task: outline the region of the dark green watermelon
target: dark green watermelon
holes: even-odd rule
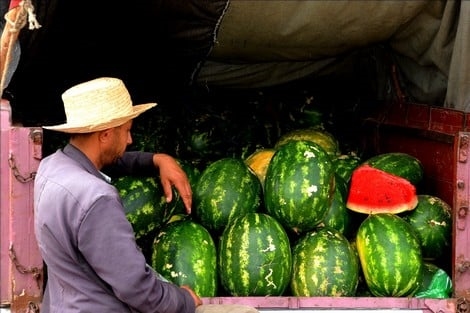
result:
[[[350,180],[353,170],[362,163],[362,162],[361,158],[354,154],[342,154],[333,158],[333,165],[336,173],[341,177],[347,182]]]
[[[335,174],[335,189],[330,207],[326,215],[321,224],[323,226],[332,228],[337,230],[344,235],[348,236],[350,232],[351,222],[351,211],[346,206],[346,202],[348,191],[348,185],[344,180],[339,174]]]
[[[358,285],[359,273],[359,260],[356,252],[347,239],[338,230],[327,227],[318,230],[309,232],[302,236],[298,242],[293,246],[293,266],[291,282],[291,290],[294,296],[308,297],[315,296],[329,296],[333,297],[346,296],[354,296]]]
[[[453,289],[452,285],[452,281],[450,277],[443,269],[432,263],[426,262],[424,264],[423,279],[421,283],[419,288],[415,294],[415,297],[422,298],[451,298]]]
[[[412,296],[418,289],[422,280],[423,270],[423,262],[420,244],[415,232],[411,225],[402,218],[395,214],[387,213],[370,214],[362,223],[359,227],[356,237],[356,246],[364,276],[368,287],[373,295],[384,297],[397,297]]]
[[[310,141],[292,140],[282,145],[273,155],[268,167],[265,180],[264,196],[266,209],[268,213],[280,221],[286,229],[292,230],[297,233],[305,232],[314,229],[325,217],[330,207],[334,191],[334,171],[331,160],[327,152],[319,145]]]
[[[217,260],[216,247],[210,233],[200,224],[188,219],[183,219],[168,224],[163,227],[157,236],[153,245],[152,266],[157,272],[170,281],[178,285],[189,285],[200,297],[214,297],[217,293],[217,282],[218,278],[216,266]]]
[[[194,192],[198,180],[201,174],[200,170],[193,164],[189,161],[185,160],[177,160],[178,163],[187,175],[192,191]],[[173,186],[173,199],[172,204],[175,208],[174,210],[174,214],[186,214],[186,209],[184,205],[183,201],[180,195]]]
[[[137,239],[155,231],[169,220],[174,211],[174,207],[166,202],[160,182],[154,177],[147,177],[125,176],[116,180],[113,184],[117,188],[123,203],[126,215],[129,221],[132,225]]]
[[[452,242],[452,209],[449,204],[448,204],[438,197],[431,195],[418,195],[418,204],[414,210],[403,213],[402,217],[414,228],[419,239],[422,249],[423,257],[430,260],[440,258],[444,253],[448,252]]]
[[[260,208],[262,193],[261,183],[257,177],[249,168],[242,159],[232,158],[223,158],[212,163],[201,173],[193,195],[195,217],[197,218],[200,223],[210,231],[216,233],[221,233],[230,220],[250,212],[256,212]]]

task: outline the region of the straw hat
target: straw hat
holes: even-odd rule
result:
[[[149,109],[157,105],[156,103],[150,103],[137,105],[133,105],[130,95],[124,84],[120,79],[108,77],[103,77],[76,85],[65,91],[62,95],[67,122],[63,124],[51,126],[43,126],[43,128],[68,133],[88,133],[107,129],[119,126],[132,119]]]

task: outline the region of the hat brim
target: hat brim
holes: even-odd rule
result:
[[[67,133],[89,133],[103,130],[119,126],[125,123],[130,120],[135,118],[144,112],[156,106],[158,103],[147,103],[133,106],[133,112],[129,114],[120,117],[107,120],[99,121],[94,124],[90,125],[76,124],[66,123],[57,125],[49,126],[41,126],[45,129]]]

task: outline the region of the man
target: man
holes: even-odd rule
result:
[[[161,280],[153,270],[147,266],[145,258],[136,243],[132,227],[126,218],[118,192],[110,183],[110,178],[103,172],[106,167],[122,173],[151,173],[158,168],[167,201],[171,201],[173,185],[182,196],[188,215],[191,211],[191,189],[186,175],[173,158],[167,155],[138,152],[125,152],[127,146],[132,143],[131,128],[133,119],[156,105],[156,103],[133,105],[129,94],[121,79],[102,77],[77,85],[64,92],[62,96],[67,120],[65,124],[50,126],[44,128],[71,134],[69,144],[41,161],[35,180],[34,193],[35,219],[35,233],[43,259],[47,265],[48,277],[41,312],[48,313],[88,312],[92,313],[125,312],[192,313],[203,301],[187,286],[178,286]],[[254,309],[242,307],[230,307],[227,312],[258,312]],[[223,312],[224,308],[220,307],[214,312]]]

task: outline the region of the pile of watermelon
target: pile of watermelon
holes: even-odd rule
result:
[[[149,264],[170,281],[191,286],[203,297],[226,296],[350,296],[405,297],[416,296],[430,286],[430,276],[438,271],[449,272],[448,265],[441,260],[447,260],[451,245],[451,207],[434,195],[420,193],[420,186],[425,174],[421,162],[411,155],[397,152],[380,154],[364,159],[353,153],[342,154],[337,138],[321,128],[306,128],[287,132],[271,147],[258,149],[247,157],[223,157],[200,169],[185,168],[193,186],[193,213],[187,217],[176,203],[164,204],[160,189],[154,188],[161,194],[145,199],[145,205],[137,198],[133,204],[129,190],[141,185],[132,182],[116,185],[122,194],[128,217],[140,239],[146,231],[151,234],[151,240],[144,242]],[[440,295],[450,298],[452,290],[447,288]],[[148,217],[148,224],[142,223],[142,217]]]

